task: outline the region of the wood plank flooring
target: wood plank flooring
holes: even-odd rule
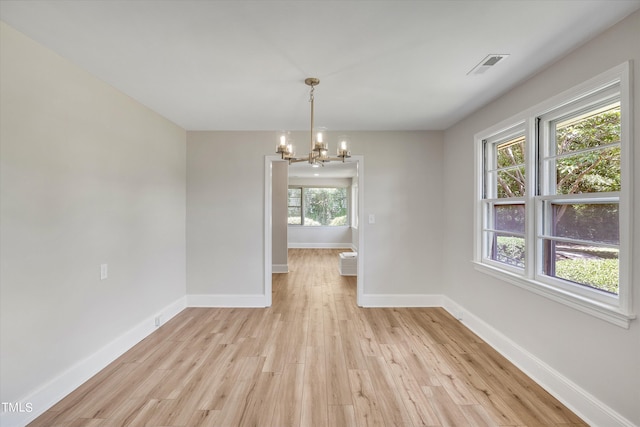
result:
[[[290,249],[290,274],[274,274],[272,307],[265,309],[187,308],[29,425],[33,427],[206,426],[587,426],[580,419],[442,309],[434,308],[363,309],[356,306],[356,278],[338,275],[338,250],[318,250]]]

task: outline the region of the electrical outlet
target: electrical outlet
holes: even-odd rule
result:
[[[108,278],[108,264],[101,264],[100,267],[100,280],[104,280]]]
[[[368,220],[369,224],[374,224],[375,222],[375,214],[369,214]]]
[[[155,326],[158,327],[161,325],[162,317],[162,315],[157,315],[155,318]]]

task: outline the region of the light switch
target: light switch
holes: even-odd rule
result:
[[[100,267],[100,280],[104,280],[107,279],[108,275],[108,264],[101,264]]]
[[[374,224],[375,222],[375,215],[373,214],[369,214],[369,221],[368,219],[369,224]]]

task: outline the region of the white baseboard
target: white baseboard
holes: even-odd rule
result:
[[[292,243],[288,243],[288,248],[297,249],[352,249],[353,245],[352,243]]]
[[[19,401],[24,405],[30,403],[33,410],[29,412],[1,412],[0,417],[0,426],[13,427],[23,426],[32,421],[123,354],[156,330],[155,319],[159,315],[162,324],[169,320],[187,307],[186,302],[186,297],[182,297],[151,316],[148,317],[125,333],[106,345],[94,354],[76,364]]]
[[[410,294],[363,294],[360,301],[362,307],[441,307],[443,295]]]
[[[511,362],[590,425],[594,427],[632,427],[636,425],[567,378],[517,344],[497,330],[447,297],[442,296],[442,305],[451,315],[457,318],[466,326]]]
[[[187,307],[222,307],[255,308],[268,307],[266,296],[264,294],[252,295],[205,294],[203,295],[187,295]]]
[[[287,273],[289,272],[288,265],[289,264],[273,264],[272,267],[272,273]]]
[[[634,427],[633,423],[508,338],[500,332],[444,295],[429,295],[421,294],[399,295],[363,294],[361,301],[363,307],[442,307],[485,341],[589,424],[594,427]],[[23,404],[31,403],[32,412],[1,412],[0,417],[0,425],[9,427],[26,425],[120,356],[155,330],[155,318],[160,314],[163,324],[187,307],[266,307],[266,295],[188,295],[177,300],[152,316],[147,318],[91,356],[81,361],[49,382],[19,401]]]

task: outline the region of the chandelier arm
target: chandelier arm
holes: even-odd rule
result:
[[[306,158],[290,158],[289,161],[290,164],[293,163],[305,162],[309,160]]]

